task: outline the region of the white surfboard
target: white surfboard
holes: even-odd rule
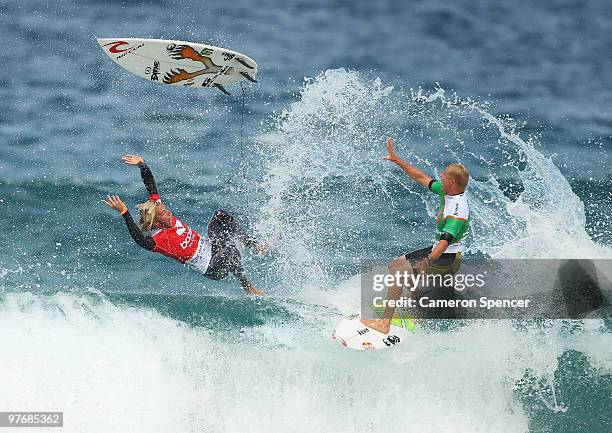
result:
[[[405,318],[399,310],[393,320],[388,334],[384,334],[371,328],[366,326],[360,321],[361,317],[360,313],[353,313],[341,321],[337,326],[332,336],[332,338],[344,346],[352,349],[361,350],[377,350],[389,348],[401,343],[409,337],[416,329],[416,325],[413,319],[406,314]]]
[[[133,74],[154,82],[180,86],[205,87],[216,87],[228,94],[223,86],[235,83],[245,79],[255,82],[255,76],[257,72],[257,63],[247,56],[231,50],[208,45],[189,42],[170,40],[127,38],[97,38],[99,45],[113,61]]]

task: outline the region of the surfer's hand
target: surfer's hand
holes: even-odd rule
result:
[[[144,159],[140,156],[138,155],[124,154],[121,159],[127,164],[133,165],[144,164]]]
[[[110,196],[110,195],[104,200],[102,200],[105,204],[112,208],[116,210],[122,215],[126,212],[127,212],[127,208],[120,198],[118,197],[120,196]]]
[[[389,137],[388,137],[386,142],[387,150],[388,154],[382,159],[390,161],[395,162],[399,161],[399,156],[395,153],[394,144],[393,138]]]

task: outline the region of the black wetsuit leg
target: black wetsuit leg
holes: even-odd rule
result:
[[[237,239],[244,243],[248,248],[253,248],[256,244],[256,240],[253,238],[248,236],[233,216],[222,210],[217,210],[214,213],[208,225],[208,236],[213,244],[224,245],[228,243],[232,243]]]
[[[224,279],[230,272],[239,280],[242,287],[247,291],[249,287],[249,283],[245,276],[240,253],[234,243],[236,239],[240,240],[250,247],[256,245],[256,241],[246,235],[234,217],[227,213],[221,210],[217,210],[213,215],[207,229],[207,233],[212,246],[212,256],[211,261],[205,274],[209,278],[217,280]]]
[[[220,280],[226,278],[231,272],[238,279],[242,287],[247,291],[249,287],[249,283],[245,275],[244,269],[242,265],[240,253],[234,244],[226,244],[225,246],[221,247],[213,245],[211,261],[205,274],[206,277],[216,280]]]

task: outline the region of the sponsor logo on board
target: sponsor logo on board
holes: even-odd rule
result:
[[[400,338],[394,335],[388,335],[390,336],[384,339],[383,338],[383,343],[387,346],[391,346],[396,344],[400,342]]]
[[[115,58],[118,60],[135,51],[144,46],[144,42],[138,45],[130,45],[128,42],[119,40],[121,41],[114,41],[103,45],[103,47],[108,47],[109,53],[114,54],[120,54]]]
[[[124,41],[114,41],[103,45],[104,47],[109,46],[108,50],[110,53],[117,54],[121,53],[125,51],[129,48],[129,43]],[[127,45],[128,47],[124,49],[120,47]]]
[[[150,79],[153,81],[159,81],[160,65],[159,61],[154,61],[153,67],[148,66],[145,70],[145,74],[150,75]]]

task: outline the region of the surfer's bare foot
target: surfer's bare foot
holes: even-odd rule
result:
[[[362,323],[366,326],[380,332],[384,334],[388,334],[390,329],[390,324],[391,324],[389,320],[380,319],[368,320],[362,319],[361,322]]]
[[[255,286],[251,285],[250,284],[246,292],[250,295],[259,296],[264,296],[264,293],[256,288]]]

